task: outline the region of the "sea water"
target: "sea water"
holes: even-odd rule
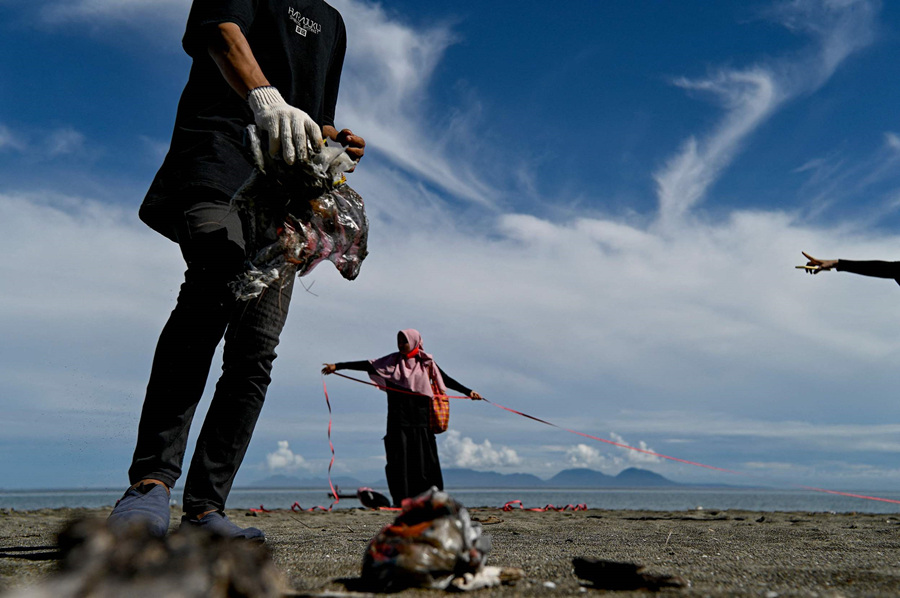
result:
[[[584,503],[589,509],[611,509],[665,511],[708,510],[788,511],[809,512],[847,512],[900,514],[900,492],[867,492],[862,494],[899,502],[893,503],[806,490],[673,488],[635,489],[465,489],[448,489],[453,497],[468,507],[501,507],[510,501],[521,501],[524,508],[541,508],[551,504],[557,508]],[[111,507],[121,495],[122,489],[83,489],[79,490],[0,490],[0,509],[31,510],[50,508],[92,508]],[[304,509],[327,508],[333,505],[327,489],[278,489],[234,488],[229,498],[227,508]],[[360,508],[360,503],[354,498],[341,500],[332,506],[337,509]],[[177,488],[172,494],[173,505],[181,504],[181,491]],[[386,489],[376,489],[386,494]]]

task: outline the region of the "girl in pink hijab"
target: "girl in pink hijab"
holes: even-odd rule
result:
[[[433,381],[442,394],[449,388],[476,400],[483,398],[478,393],[464,386],[446,374],[436,363],[431,355],[424,352],[420,333],[413,329],[399,331],[397,336],[398,352],[373,360],[325,364],[321,372],[327,375],[339,370],[354,370],[367,372],[372,381],[386,390],[388,402],[387,430],[384,440],[386,459],[386,477],[394,505],[399,506],[404,498],[416,496],[433,486],[444,489],[434,432],[430,429],[430,415]]]

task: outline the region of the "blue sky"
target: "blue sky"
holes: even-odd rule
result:
[[[312,292],[296,294],[266,405],[238,481],[245,483],[276,473],[323,476],[329,459],[320,363],[376,357],[391,351],[396,330],[415,326],[444,369],[494,401],[572,428],[673,456],[746,472],[775,484],[799,483],[851,490],[900,488],[900,402],[896,401],[900,347],[900,289],[893,282],[837,273],[808,277],[793,269],[803,249],[823,258],[900,259],[900,86],[900,6],[868,0],[617,2],[517,3],[492,1],[443,3],[334,1],[347,23],[349,43],[337,121],[368,139],[368,154],[350,181],[366,200],[372,225],[369,258],[352,284],[322,265],[303,281]],[[189,5],[187,0],[88,0],[20,2],[0,0],[0,81],[0,245],[6,258],[0,265],[0,395],[5,410],[0,435],[0,475],[6,488],[124,485],[152,352],[184,270],[176,247],[138,222],[136,210],[166,151],[176,104],[190,64],[179,43]],[[739,479],[588,441],[475,402],[453,403],[450,432],[438,440],[443,465],[550,476],[567,467],[591,467],[611,474],[636,464],[680,481],[741,483]],[[338,472],[377,481],[383,465],[384,398],[376,390],[329,377]]]

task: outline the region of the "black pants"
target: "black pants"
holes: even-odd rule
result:
[[[271,288],[254,300],[238,302],[227,285],[244,269],[245,248],[240,219],[223,192],[196,187],[181,205],[190,205],[185,211],[143,206],[140,216],[155,229],[178,242],[188,268],[175,307],[159,338],[140,420],[137,443],[129,476],[132,483],[154,477],[172,487],[180,476],[190,425],[206,384],[215,350],[224,335],[223,368],[193,455],[184,488],[184,509],[188,514],[223,508],[237,471],[246,452],[266,394],[276,348],[287,315],[294,277],[288,275],[279,288]]]
[[[394,506],[400,506],[404,498],[416,496],[434,486],[443,490],[443,480],[438,455],[435,436],[427,427],[399,426],[388,429],[384,442],[387,462],[385,468],[387,482]]]

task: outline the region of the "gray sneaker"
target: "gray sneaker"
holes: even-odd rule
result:
[[[118,500],[107,520],[107,525],[114,531],[121,531],[133,526],[144,526],[151,536],[164,537],[168,531],[170,515],[169,500],[169,494],[164,485],[148,483],[128,489],[122,498]]]
[[[181,527],[202,530],[215,535],[228,538],[237,538],[260,542],[265,542],[265,534],[260,530],[253,527],[245,528],[241,528],[230,520],[225,514],[219,511],[213,511],[199,519],[191,518],[187,515],[183,516],[181,520]]]

